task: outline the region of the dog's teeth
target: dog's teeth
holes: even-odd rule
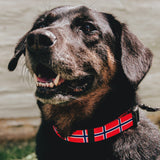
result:
[[[60,74],[58,74],[54,81],[54,84],[57,86],[59,82],[60,78]]]
[[[48,83],[45,84],[47,85],[45,86],[50,87],[50,84]]]
[[[52,82],[48,83],[44,83],[38,82],[36,83],[37,87],[42,87],[53,88],[54,87],[54,83]]]
[[[52,88],[54,87],[54,83],[52,82],[50,82],[49,87]]]

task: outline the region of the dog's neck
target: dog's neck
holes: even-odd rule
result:
[[[131,108],[137,104],[136,100],[135,99],[135,93],[132,95],[123,93],[123,95],[119,92],[108,94],[102,98],[99,102],[100,103],[94,103],[94,106],[86,97],[86,101],[83,103],[79,101],[75,101],[66,105],[55,106],[50,104],[43,104],[39,102],[38,103],[39,106],[42,111],[42,119],[48,123],[48,122],[53,125],[56,126],[59,132],[62,136],[67,136],[71,134],[76,130],[88,128],[94,128],[105,124],[112,121],[124,113],[130,108]],[[127,100],[127,105],[126,102],[126,98]],[[117,98],[115,101],[115,97]]]

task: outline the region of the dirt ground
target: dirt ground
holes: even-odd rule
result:
[[[36,134],[39,126],[40,120],[39,118],[18,118],[16,119],[1,119],[0,122],[1,129],[0,130],[0,142],[1,144],[6,142],[7,141],[14,141],[27,140],[32,138],[35,137]]]

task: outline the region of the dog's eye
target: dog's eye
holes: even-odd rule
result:
[[[80,29],[81,30],[86,34],[90,34],[92,32],[96,30],[96,28],[93,24],[89,23],[86,23],[82,25]]]

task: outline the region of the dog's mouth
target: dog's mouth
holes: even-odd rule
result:
[[[94,79],[95,78],[91,75],[83,76],[77,77],[79,78],[72,80],[68,80],[64,78],[66,77],[62,77],[60,73],[56,74],[52,69],[41,64],[39,64],[38,66],[37,64],[36,70],[34,76],[36,83],[37,88],[36,93],[36,97],[43,99],[50,99],[56,97],[57,95],[61,95],[61,100],[63,95],[64,97],[68,96],[73,97],[77,97],[85,94],[91,89]]]

